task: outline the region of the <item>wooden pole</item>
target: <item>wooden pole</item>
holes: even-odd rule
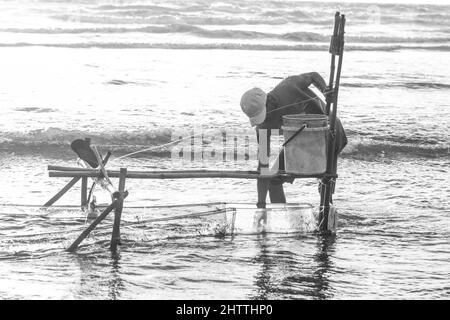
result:
[[[336,76],[336,82],[335,89],[333,93],[333,108],[329,115],[330,129],[331,134],[328,140],[327,165],[326,174],[331,175],[336,174],[337,170],[336,162],[338,157],[335,155],[336,135],[335,128],[337,113],[337,108],[338,96],[343,57],[344,35],[345,19],[345,15],[341,15],[339,20],[338,39],[334,45],[338,45],[338,51],[339,55],[338,66]],[[321,203],[319,217],[319,223],[320,221],[319,230],[322,231],[330,231],[328,227],[328,219],[331,200],[332,202],[332,187],[334,183],[329,176],[322,179],[321,199]]]
[[[119,187],[117,200],[117,204],[115,208],[115,213],[114,222],[110,246],[110,250],[114,252],[117,250],[117,247],[120,243],[120,226],[121,216],[123,208],[124,195],[125,191],[125,184],[127,172],[126,168],[120,168]]]
[[[67,250],[67,251],[72,252],[76,250],[78,246],[90,233],[101,221],[105,219],[108,214],[115,208],[117,204],[117,200],[115,200],[90,224],[80,235],[71,245]]]
[[[81,205],[82,207],[87,205],[88,200],[87,197],[87,187],[88,179],[87,177],[83,177],[82,179],[81,188]]]
[[[43,207],[49,207],[52,205],[59,199],[71,188],[77,183],[80,178],[81,177],[77,177],[73,176],[73,179],[66,184],[58,193],[44,204]]]
[[[128,171],[128,175],[130,173],[178,173],[180,172],[185,173],[189,172],[192,173],[200,173],[205,172],[203,173],[214,172],[230,172],[251,173],[255,173],[258,171],[246,170],[239,171],[227,170],[217,170],[195,169],[187,169],[183,170],[151,170],[153,171],[145,170],[138,170]],[[98,169],[85,168],[60,166],[48,165],[48,171],[70,171],[68,172],[77,171],[94,172],[98,173]],[[119,177],[120,171],[116,170],[107,170],[108,176]]]
[[[332,47],[332,45],[330,45],[330,50],[329,50],[332,55],[331,58],[331,63],[329,81],[329,86],[328,90],[332,91],[333,89],[334,80],[335,72],[335,56],[334,51]],[[335,21],[333,33],[333,37],[332,41],[334,41],[338,35],[338,30],[340,18],[340,13],[336,11],[335,16]],[[332,103],[331,99],[327,99],[326,104],[326,108],[325,112],[328,116],[330,112],[331,101]]]
[[[135,179],[176,179],[199,178],[226,178],[249,179],[265,179],[263,178],[272,179],[278,177],[310,178],[336,177],[335,174],[330,175],[326,173],[322,174],[290,174],[278,173],[263,175],[256,171],[244,171],[222,170],[181,170],[177,171],[127,171],[126,178]],[[98,177],[98,171],[90,169],[79,169],[76,171],[49,171],[49,177]],[[108,177],[120,177],[120,171],[108,171]]]
[[[332,38],[331,39],[329,51],[331,54],[331,60],[329,81],[329,85],[328,90],[331,91],[332,98],[334,98],[333,88],[334,84],[335,70],[335,57],[337,53],[335,46],[338,39],[338,35],[340,20],[340,12],[335,12],[335,20]],[[319,221],[323,221],[323,216],[324,212],[323,212],[325,204],[325,190],[327,183],[327,179],[322,177],[321,182],[320,192]],[[331,105],[334,99],[328,98],[326,101],[326,108],[325,113],[330,119],[330,111]],[[327,152],[327,165],[329,160],[329,155]],[[331,139],[331,137],[328,138]]]

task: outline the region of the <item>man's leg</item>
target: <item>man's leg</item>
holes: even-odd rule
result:
[[[269,194],[271,203],[286,203],[286,199],[283,187],[283,182],[278,179],[272,179],[270,182],[269,190]]]
[[[277,178],[270,180],[269,190],[269,194],[271,203],[286,203],[286,199],[283,187],[283,183],[284,183],[283,179]],[[273,169],[279,171],[277,172],[283,171],[285,170],[284,161],[284,149],[283,149],[278,156],[278,157],[275,162],[274,166],[276,166],[279,168],[271,168]]]

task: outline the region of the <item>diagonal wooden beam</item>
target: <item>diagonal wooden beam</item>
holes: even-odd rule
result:
[[[76,250],[81,242],[87,237],[90,233],[101,221],[105,219],[110,212],[115,208],[117,204],[117,200],[115,200],[90,224],[80,235],[71,245],[67,250],[67,251],[72,252]]]
[[[49,207],[52,205],[59,199],[70,189],[76,184],[81,177],[75,177],[70,181],[53,197],[42,206],[45,207]]]

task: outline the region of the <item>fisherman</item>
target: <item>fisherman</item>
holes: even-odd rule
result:
[[[327,101],[332,98],[332,92],[329,91],[323,78],[316,72],[307,73],[288,77],[279,83],[273,90],[266,94],[261,88],[254,88],[249,90],[243,94],[240,104],[243,111],[249,118],[252,127],[256,126],[256,130],[258,145],[260,142],[261,134],[266,134],[266,146],[267,157],[259,157],[258,171],[269,169],[270,142],[271,130],[276,129],[281,129],[282,123],[282,116],[292,114],[325,114],[325,103],[309,88],[312,84],[324,95]],[[271,203],[286,203],[286,199],[283,188],[283,182],[293,183],[294,178],[285,178],[277,177],[272,179],[257,179],[258,200],[257,205],[258,208],[265,208],[267,193],[269,193]],[[343,149],[347,143],[345,132],[339,119],[336,117],[336,140],[335,151],[336,157]],[[276,171],[284,171],[284,150],[282,150],[275,162],[276,167],[271,169]]]

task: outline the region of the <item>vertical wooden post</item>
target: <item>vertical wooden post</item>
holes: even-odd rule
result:
[[[334,73],[334,55],[339,55],[338,66],[336,74],[336,82],[333,94],[333,110],[329,109],[330,102],[327,103],[327,112],[329,112],[330,132],[331,133],[328,140],[327,155],[327,166],[326,173],[331,174],[336,174],[337,170],[337,156],[335,152],[336,133],[335,128],[337,112],[337,105],[343,56],[344,37],[345,15],[339,16],[339,13],[336,13],[335,20],[335,25],[333,37],[331,42],[330,51],[332,54],[332,59],[331,72]],[[334,187],[334,182],[328,177],[322,179],[320,211],[319,216],[319,231],[328,231],[328,218],[330,210],[330,205],[332,201],[332,195]],[[337,38],[335,34],[338,30]],[[330,76],[330,82],[332,79],[331,74]]]
[[[330,46],[330,50],[329,50],[332,55],[331,58],[331,63],[329,81],[329,85],[328,90],[331,91],[333,90],[335,71],[335,54],[333,49],[333,43],[331,43]],[[335,16],[335,22],[332,39],[331,42],[332,42],[337,38],[338,34],[339,23],[340,17],[340,13],[336,11]],[[331,104],[331,99],[327,99],[326,104],[326,108],[325,112],[329,117]]]
[[[112,234],[110,246],[110,251],[116,251],[117,247],[120,243],[120,226],[121,216],[123,208],[123,203],[125,195],[125,182],[126,178],[127,170],[126,168],[120,168],[119,184],[119,188],[117,198],[117,204],[115,208],[115,212],[113,229]]]
[[[86,177],[82,177],[81,188],[81,205],[82,207],[86,205],[87,205],[87,186],[88,178]]]

